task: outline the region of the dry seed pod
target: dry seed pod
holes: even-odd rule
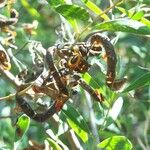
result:
[[[0,0],[0,8],[4,7],[5,5],[6,7],[6,0]]]
[[[19,13],[14,9],[11,9],[10,13],[10,17],[13,18],[18,18],[19,17]]]
[[[0,66],[5,70],[10,70],[11,66],[10,60],[7,54],[4,50],[0,50]]]
[[[105,49],[106,55],[107,67],[106,82],[107,86],[113,90],[119,90],[123,85],[126,81],[127,80],[126,78],[120,79],[116,79],[116,70],[117,58],[113,44],[111,44],[111,43],[108,37],[107,37],[100,33],[96,33],[92,35],[89,39],[91,46],[91,50],[96,53],[101,51],[101,46]]]
[[[5,70],[10,70],[11,66],[10,59],[6,51],[0,43],[0,66]]]
[[[16,23],[17,23],[18,19],[16,18],[6,18],[5,16],[1,15],[0,16],[0,28],[6,27],[7,26],[12,25]]]

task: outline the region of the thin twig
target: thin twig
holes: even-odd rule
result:
[[[27,84],[25,89],[22,90],[17,93],[18,95],[19,96],[23,95],[25,93],[30,89],[31,89],[34,84],[34,82],[30,82],[32,83]]]
[[[12,118],[14,116],[8,115],[10,116],[0,116],[0,119]]]
[[[19,47],[18,51],[12,56],[16,56],[22,49],[24,49],[29,42],[31,38],[31,35],[30,35],[28,41],[25,43],[24,44],[20,49]]]
[[[139,144],[143,150],[147,150],[147,149],[142,141],[138,136],[137,139],[137,140]]]
[[[27,87],[19,92],[17,92],[19,96],[24,94],[25,93],[31,88],[32,88],[33,84],[33,82],[32,82],[27,86],[25,86]],[[7,96],[3,97],[0,97],[0,101],[3,100],[9,100],[15,97],[16,95],[16,93],[14,93]]]
[[[9,100],[15,97],[16,93],[14,93],[7,96],[3,97],[0,97],[0,101],[5,100]]]
[[[147,116],[146,114],[146,118],[144,128],[144,139],[147,149],[150,149],[149,143],[148,140],[148,135],[147,137],[149,127],[150,119],[150,111],[149,109]]]

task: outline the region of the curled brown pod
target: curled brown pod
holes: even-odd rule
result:
[[[119,90],[123,85],[126,81],[126,78],[121,79],[117,80],[119,79],[116,80],[116,69],[117,59],[113,44],[111,44],[111,43],[108,37],[107,37],[100,33],[96,33],[92,35],[89,39],[90,45],[91,45],[91,49],[90,51],[97,53],[98,50],[101,51],[101,47],[103,47],[105,49],[107,61],[107,67],[106,82],[107,86],[113,90]]]
[[[8,55],[5,51],[1,49],[0,52],[0,66],[5,70],[10,70],[11,69],[11,65],[10,60]]]

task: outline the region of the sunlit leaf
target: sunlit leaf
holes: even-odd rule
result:
[[[55,10],[63,16],[69,21],[69,20],[73,20],[74,19],[87,22],[89,19],[89,15],[88,13],[84,8],[77,5],[70,5],[65,4],[61,5],[55,8]]]
[[[50,138],[47,138],[47,140],[51,147],[55,150],[62,150],[62,149],[55,141]]]
[[[112,137],[118,135],[116,133],[111,131],[112,130],[99,130],[99,135],[101,135],[103,137]]]
[[[150,27],[150,21],[147,19],[143,17],[142,17],[140,21],[141,22],[149,27]]]
[[[135,89],[149,85],[150,85],[150,72],[147,73],[141,76],[137,79],[132,82],[123,92],[123,93],[128,92]]]
[[[87,83],[94,89],[98,91],[100,93],[104,95],[104,92],[102,88],[102,83],[98,82],[88,73],[84,73],[82,76],[82,77],[86,82]]]
[[[61,145],[62,149],[69,150],[67,146],[58,137],[56,134],[54,134],[54,132],[51,129],[46,130],[47,135],[49,135],[50,139],[48,138],[49,140],[47,141],[52,144],[52,146],[56,146],[58,149]],[[50,139],[52,139],[50,140]]]
[[[144,12],[142,11],[140,11],[134,14],[134,10],[130,9],[132,10],[127,10],[121,7],[116,7],[117,9],[123,13],[123,14],[129,16],[127,17],[134,19],[132,20],[137,20],[146,25],[149,27],[150,27],[150,21],[148,19],[144,18]]]
[[[47,0],[47,1],[50,5],[51,6],[55,7],[59,5],[65,4],[65,0]]]
[[[84,131],[88,133],[89,133],[89,130],[87,125],[84,119],[75,108],[68,104],[69,105],[65,105],[63,108],[63,111],[64,113],[73,123]]]
[[[79,31],[80,27],[81,23],[80,25],[80,22],[84,23],[83,22],[85,23],[83,24],[87,23],[90,17],[86,9],[84,9],[84,8],[77,5],[64,4],[64,2],[61,2],[61,5],[57,5],[57,4],[52,5],[56,12],[57,12],[65,18],[71,25],[74,29],[76,33],[77,33],[81,32]],[[49,2],[50,4],[52,3],[50,2]]]
[[[108,138],[103,141],[99,144],[98,145],[99,148],[104,148],[106,150],[131,150],[132,148],[132,143],[124,136],[115,136]]]
[[[97,25],[93,26],[93,29],[101,30],[105,30],[117,32],[119,31],[124,32],[135,34],[148,35],[150,35],[150,27],[146,26],[143,24],[137,21],[129,19],[118,19],[116,20],[111,21],[95,24]]]
[[[17,122],[16,125],[16,135],[19,137],[23,137],[25,133],[26,133],[29,128],[30,123],[30,119],[27,115],[23,114],[23,115],[19,117]]]
[[[107,21],[110,20],[108,16],[105,14],[102,15],[101,14],[103,13],[103,9],[102,11],[99,7],[89,0],[82,0],[88,8],[94,12],[94,13],[98,15],[101,15],[101,16],[101,18],[102,18]]]
[[[139,20],[144,16],[144,12],[142,11],[140,11],[136,13],[132,16],[133,21],[134,20]]]
[[[93,79],[89,73],[84,73],[82,77],[88,84],[93,85],[91,86],[95,89],[100,89],[98,88],[102,85],[100,85]]]
[[[105,122],[104,126],[105,128],[112,124],[113,122],[114,124],[114,122],[117,118],[119,115],[123,105],[123,101],[122,97],[119,97],[114,103],[110,110],[109,109],[108,115]]]
[[[32,7],[33,6],[29,4],[27,0],[21,0],[21,2],[24,7],[29,13],[31,16],[36,17],[40,17],[40,15],[38,11]]]
[[[76,124],[71,120],[69,119],[67,119],[67,121],[69,125],[74,131],[83,141],[84,143],[88,141],[88,133],[83,130]]]
[[[122,7],[117,6],[116,8],[125,15],[127,15],[129,18],[133,16],[134,12],[134,10],[128,10]]]
[[[115,121],[117,118],[120,112],[123,105],[123,98],[121,97],[119,97],[114,103],[111,109],[110,110],[108,115]]]

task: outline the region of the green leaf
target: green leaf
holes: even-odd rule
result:
[[[65,0],[47,0],[47,2],[51,5],[49,6],[55,7],[59,5],[65,4]]]
[[[67,119],[67,121],[69,125],[74,131],[83,141],[85,144],[88,140],[88,133],[83,130],[76,124],[71,120],[69,119]]]
[[[23,114],[24,115],[20,116],[16,124],[16,133],[19,138],[24,136],[27,131],[29,128],[30,123],[30,119],[27,115]]]
[[[141,22],[149,27],[150,27],[150,21],[147,19],[143,17],[142,17],[140,21]]]
[[[123,98],[121,97],[119,97],[114,103],[112,107],[109,111],[108,116],[109,116],[115,121],[120,113],[121,110],[123,105]]]
[[[134,12],[134,10],[128,10],[118,6],[116,8],[125,15],[126,15],[130,18],[133,16]]]
[[[39,12],[30,5],[27,0],[21,0],[21,2],[24,7],[29,13],[31,16],[36,17],[40,17],[40,16]]]
[[[63,16],[69,21],[74,19],[86,22],[89,20],[89,15],[88,13],[84,8],[77,5],[70,5],[65,4],[61,5],[55,8],[55,10]]]
[[[75,108],[68,104],[66,105],[64,105],[62,112],[63,110],[63,112],[68,118],[70,120],[79,128],[88,133],[89,133],[89,130],[87,125],[84,119]]]
[[[144,16],[144,12],[142,11],[140,11],[138,12],[132,16],[132,19],[135,20],[139,20]]]
[[[114,136],[109,138],[108,138],[103,141],[99,144],[97,146],[100,148],[104,148],[106,150],[130,150],[132,149],[132,145],[130,141],[124,136]]]
[[[94,28],[92,29],[103,30],[107,30],[117,32],[119,31],[124,32],[136,34],[146,35],[150,35],[150,27],[146,26],[143,24],[137,21],[129,19],[118,19],[116,20],[110,21],[97,24],[91,28]]]
[[[88,8],[96,14],[99,15],[100,15],[102,16],[100,17],[107,21],[110,20],[108,16],[105,14],[101,15],[102,14],[103,13],[103,9],[102,11],[99,7],[89,0],[82,0]]]
[[[142,3],[145,4],[150,5],[150,1],[148,0],[143,0]]]
[[[84,73],[82,76],[82,77],[86,82],[87,83],[94,89],[95,89],[100,93],[104,95],[104,92],[102,88],[102,84],[98,82],[88,73]]]
[[[47,138],[48,143],[49,143],[52,148],[52,149],[57,150],[62,150],[62,149],[55,141],[50,138]]]
[[[104,126],[103,124],[104,128],[105,128],[112,124],[112,122],[113,124],[115,120],[116,120],[120,113],[123,105],[123,98],[121,97],[119,97],[114,103],[110,110],[109,109],[108,115],[106,119]]]
[[[123,93],[128,92],[135,89],[145,86],[150,85],[150,72],[147,73],[141,76],[130,84],[123,92]]]
[[[142,11],[137,12],[135,15],[133,15],[135,11],[133,9],[127,10],[121,7],[115,7],[124,14],[128,16],[128,17],[133,19],[134,20],[138,20],[142,23],[148,26],[149,28],[150,26],[150,21],[148,19],[144,18],[144,12]]]
[[[63,16],[72,26],[73,27],[75,32],[77,33],[81,32],[79,30],[80,28],[80,24],[81,26],[80,22],[88,23],[88,21],[90,17],[88,13],[84,8],[77,5],[73,5],[65,4],[62,2],[61,1],[61,5],[53,4],[53,8],[54,8],[56,12]],[[51,4],[50,1],[49,3]]]
[[[58,134],[56,134],[51,130],[53,129],[50,129],[46,130],[47,135],[51,138],[48,138],[48,142],[49,142],[53,145],[51,145],[54,149],[55,150],[54,146],[55,147],[59,149],[61,145],[61,149],[69,150],[68,149],[68,147],[61,141],[57,135]],[[58,144],[59,144],[59,145],[58,146]]]
[[[102,86],[100,85],[93,79],[89,73],[84,73],[82,76],[82,77],[90,86],[91,84],[94,89],[98,89]]]

